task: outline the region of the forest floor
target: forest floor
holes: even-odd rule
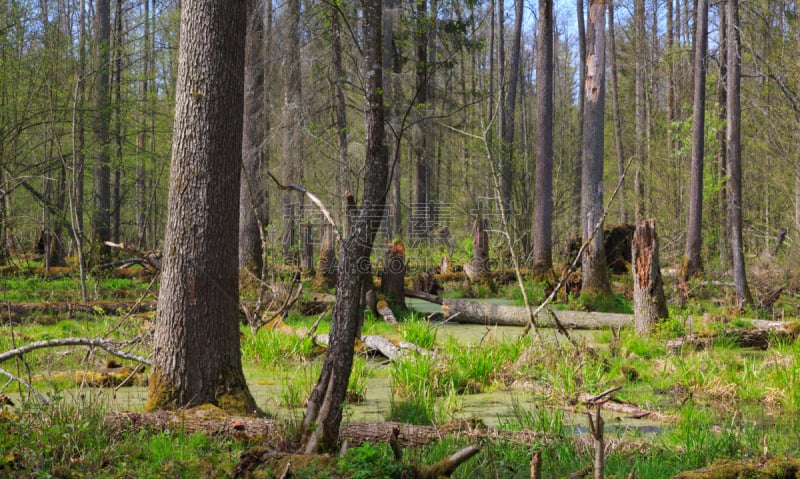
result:
[[[548,331],[520,336],[521,328],[505,328],[459,327],[411,310],[395,311],[400,323],[393,326],[367,313],[363,333],[416,344],[428,353],[407,352],[391,361],[377,354],[358,355],[352,376],[343,432],[351,448],[340,458],[324,458],[311,465],[295,459],[291,477],[408,477],[409,467],[433,463],[464,447],[479,444],[480,452],[456,470],[452,478],[531,478],[531,459],[540,450],[543,477],[590,477],[595,445],[588,416],[602,402],[606,475],[616,477],[664,478],[714,464],[714,471],[691,477],[740,477],[743,467],[757,468],[762,477],[790,477],[797,464],[778,460],[800,456],[800,344],[792,335],[767,335],[766,343],[742,348],[739,331],[753,329],[759,318],[794,323],[798,318],[798,291],[793,278],[774,272],[759,285],[763,299],[783,288],[769,307],[742,310],[732,307],[731,290],[724,280],[706,278],[690,284],[690,294],[679,309],[675,292],[669,319],[662,322],[651,337],[639,337],[630,329],[595,331],[572,335],[572,341]],[[167,417],[141,415],[141,397],[146,395],[147,369],[138,362],[113,355],[101,347],[76,346],[44,348],[5,358],[1,354],[36,342],[72,338],[100,338],[124,352],[145,358],[150,355],[157,282],[146,276],[123,274],[89,277],[90,301],[81,301],[77,275],[67,270],[46,272],[34,265],[3,271],[0,282],[3,310],[0,316],[0,374],[17,378],[4,381],[0,393],[0,477],[224,477],[229,476],[280,477],[287,462],[248,463],[266,445],[279,450],[292,450],[305,399],[316,380],[325,348],[309,333],[324,334],[329,327],[330,312],[317,293],[304,292],[293,311],[264,328],[242,327],[242,354],[248,381],[266,418],[232,418],[211,407]],[[616,296],[601,306],[584,297],[564,297],[556,308],[630,311],[627,278],[615,277]],[[516,284],[502,285],[497,293],[456,282],[444,283],[445,295],[489,297],[519,304],[521,295]],[[396,425],[403,458],[397,461],[387,439]],[[278,282],[269,289],[278,306],[289,284]],[[534,304],[546,293],[539,285],[525,284]],[[251,306],[256,292],[243,288],[243,301]],[[675,342],[676,338],[703,337],[702,342]]]

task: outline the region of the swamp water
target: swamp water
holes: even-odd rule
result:
[[[457,406],[453,418],[478,419],[489,427],[511,422],[516,418],[515,403],[518,409],[526,411],[542,410],[545,406],[536,403],[532,393],[505,389],[475,394],[458,395],[454,400]],[[299,367],[291,368],[278,376],[268,375],[256,366],[246,366],[245,372],[251,392],[257,403],[264,411],[284,417],[302,417],[305,408],[290,409],[280,405],[281,394],[285,394],[289,384],[300,375],[308,376],[306,383],[313,385],[316,381],[317,369]],[[387,364],[370,359],[367,366],[375,371],[374,377],[367,378],[364,402],[346,405],[344,413],[345,422],[378,422],[386,420],[389,415],[392,393]],[[71,389],[63,391],[61,395],[67,400],[83,397],[107,403],[109,409],[119,411],[141,411],[146,401],[148,392],[146,387],[124,387],[115,391],[111,388]],[[465,345],[476,345],[485,340],[510,341],[519,336],[523,328],[515,327],[491,327],[446,322],[436,326],[438,340],[445,340],[449,337]],[[643,433],[658,432],[662,426],[660,422],[620,417],[617,413],[603,411],[607,429],[616,431],[633,430]],[[586,414],[564,411],[563,422],[565,429],[580,431],[586,427]],[[424,315],[442,311],[439,305],[411,299],[407,304]],[[544,340],[563,341],[553,329],[542,329],[540,333]],[[579,339],[592,340],[592,331],[574,331],[573,335]],[[486,301],[501,304],[512,304],[511,300],[494,299]],[[300,391],[301,396],[307,397],[308,392]]]

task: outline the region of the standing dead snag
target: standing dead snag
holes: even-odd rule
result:
[[[484,218],[477,218],[473,224],[473,257],[471,262],[465,264],[464,268],[466,275],[469,280],[485,284],[492,286],[493,284],[490,272],[489,263],[489,239],[487,230],[489,221]]]
[[[336,272],[337,266],[335,244],[335,228],[329,224],[324,224],[322,228],[320,248],[319,256],[317,262],[317,266],[315,282],[315,286],[322,289],[327,289],[333,287],[336,282]]]
[[[395,306],[405,309],[406,305],[404,299],[404,280],[406,271],[405,250],[402,242],[397,241],[393,244],[389,245],[385,256],[382,274],[381,275],[381,285],[386,299],[390,306]]]
[[[640,222],[634,233],[632,243],[632,249],[634,289],[633,297],[634,301],[635,327],[637,334],[647,335],[657,321],[668,316],[659,264],[658,245],[654,219],[649,219]]]

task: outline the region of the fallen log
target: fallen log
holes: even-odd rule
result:
[[[795,340],[800,334],[800,322],[769,321],[759,320],[751,320],[752,327],[744,328],[731,328],[718,331],[706,331],[694,333],[678,338],[667,341],[666,346],[669,351],[676,352],[687,346],[697,349],[704,349],[721,340],[731,343],[736,347],[753,348],[763,350],[768,349],[771,343],[777,339]]]
[[[623,414],[630,418],[639,419],[645,418],[655,420],[666,420],[670,417],[657,411],[644,410],[633,404],[619,400],[612,397],[601,403],[602,410],[603,409]],[[579,396],[579,402],[584,403],[593,403],[594,396],[584,393]]]
[[[518,326],[525,327],[528,323],[528,318],[524,306],[503,305],[460,299],[443,298],[442,306],[446,317],[455,316],[454,320],[461,323],[504,326]],[[570,311],[552,311],[565,328],[574,329],[584,329],[625,328],[630,327],[633,323],[633,316],[628,314]],[[555,319],[540,314],[537,318],[537,325],[541,327],[556,327]]]
[[[361,352],[367,354],[380,354],[390,360],[393,360],[408,351],[414,351],[421,354],[427,354],[428,351],[412,343],[404,341],[395,341],[382,336],[370,335],[361,336],[361,345],[357,344],[357,349],[360,345],[362,348]],[[314,335],[315,342],[326,347],[329,343],[329,335],[325,334]]]
[[[111,430],[120,433],[130,431],[148,430],[165,431],[180,431],[185,434],[202,433],[212,436],[277,445],[285,442],[287,422],[281,420],[253,417],[229,416],[221,409],[212,405],[203,405],[195,408],[173,412],[169,411],[156,411],[148,413],[123,412],[109,414],[106,418],[106,423]],[[340,434],[340,441],[346,441],[351,448],[367,442],[376,443],[389,443],[395,428],[400,429],[396,439],[400,446],[404,448],[424,446],[440,440],[445,437],[463,437],[469,439],[494,438],[524,443],[538,442],[549,443],[554,437],[535,431],[503,431],[482,427],[473,427],[467,420],[457,419],[444,425],[438,426],[413,425],[395,422],[365,423],[350,423],[343,425]]]
[[[53,315],[63,313],[82,313],[95,315],[100,314],[116,314],[121,311],[136,313],[155,311],[156,307],[156,301],[123,301],[121,302],[90,302],[84,303],[62,302],[20,303],[3,303],[0,307],[0,322],[4,319],[13,319],[16,315],[39,314]]]
[[[698,470],[686,472],[676,475],[671,479],[706,479],[710,478],[721,479],[755,478],[768,479],[779,479],[800,477],[800,462],[796,459],[778,457],[767,460],[724,460]]]

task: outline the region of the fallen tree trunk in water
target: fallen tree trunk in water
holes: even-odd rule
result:
[[[774,458],[766,461],[760,460],[743,461],[739,460],[724,460],[713,464],[705,468],[678,474],[672,479],[735,479],[747,477],[755,477],[763,479],[779,479],[800,477],[800,461],[789,458]]]
[[[709,331],[694,333],[685,336],[667,341],[666,346],[669,351],[677,351],[687,346],[702,350],[717,341],[724,341],[729,342],[738,347],[753,348],[765,350],[769,348],[770,344],[777,339],[786,339],[795,340],[800,334],[800,322],[752,320],[752,327],[746,328],[733,328],[720,331]]]
[[[528,322],[527,312],[523,306],[502,305],[461,299],[454,299],[444,298],[442,305],[445,317],[452,317],[454,321],[462,323],[504,326],[526,326]],[[633,324],[633,316],[628,314],[590,312],[572,311],[553,311],[563,326],[570,329],[586,329],[627,328]],[[544,314],[540,314],[536,319],[538,327],[555,327],[555,319]]]

